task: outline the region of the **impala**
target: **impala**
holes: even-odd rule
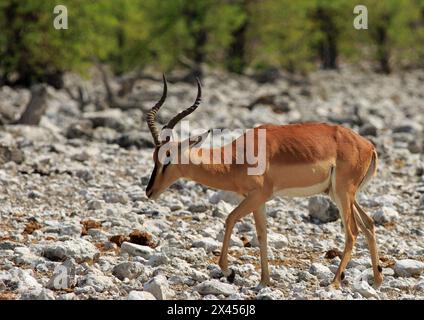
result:
[[[235,223],[250,213],[253,213],[259,246],[261,263],[261,277],[259,288],[270,284],[267,255],[266,202],[275,196],[294,197],[303,197],[319,194],[326,194],[335,202],[339,210],[345,233],[345,246],[338,269],[332,282],[333,287],[339,287],[344,277],[344,271],[350,259],[353,248],[360,230],[365,234],[371,257],[375,287],[379,287],[383,280],[382,271],[379,260],[373,221],[358,203],[356,197],[357,192],[367,184],[377,170],[377,153],[372,143],[351,130],[341,126],[316,123],[281,125],[265,124],[250,130],[255,143],[259,143],[259,130],[266,130],[265,143],[265,171],[259,175],[248,175],[249,164],[231,163],[206,163],[192,160],[205,154],[212,154],[211,149],[198,147],[208,133],[183,141],[173,141],[169,137],[164,140],[154,122],[158,111],[165,101],[167,93],[167,82],[163,76],[164,85],[162,97],[145,117],[155,143],[155,148],[153,153],[154,167],[146,191],[147,198],[155,199],[179,178],[190,179],[213,188],[236,192],[244,198],[241,202],[228,216],[225,222],[225,232],[219,262],[220,269],[230,282],[234,281],[235,272],[228,268],[227,256],[231,234]],[[173,117],[162,129],[172,130],[178,122],[196,110],[201,100],[201,86],[198,79],[198,95],[193,105]],[[236,147],[237,141],[244,138],[247,132],[228,145],[213,149],[214,152],[224,152],[225,147],[229,147],[237,154],[247,151]],[[171,146],[178,150],[177,154],[170,155],[169,151],[161,153],[161,148],[166,145]]]

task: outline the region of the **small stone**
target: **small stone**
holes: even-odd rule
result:
[[[238,205],[243,198],[236,193],[232,192],[222,191],[224,190],[219,190],[214,193],[210,196],[209,201],[212,204],[217,204],[221,201],[225,202],[234,206],[234,205]]]
[[[120,136],[116,139],[113,142],[119,145],[120,147],[125,148],[135,147],[139,149],[146,148],[150,148],[154,147],[151,137],[148,133],[144,132],[136,131],[131,131],[126,133],[125,133]]]
[[[148,265],[154,267],[156,267],[164,264],[168,264],[170,260],[165,253],[159,253],[151,256],[148,261]]]
[[[98,210],[102,208],[103,204],[103,202],[95,199],[93,200],[89,200],[87,203],[88,210]]]
[[[106,203],[119,203],[124,205],[128,203],[129,199],[128,195],[124,193],[120,192],[107,192],[103,194],[103,198]]]
[[[196,248],[204,248],[206,252],[211,252],[220,248],[220,243],[218,242],[214,239],[205,237],[205,238],[200,239],[193,242],[192,246]]]
[[[423,272],[424,268],[424,263],[420,261],[409,259],[403,259],[405,260],[400,260],[396,261],[396,263],[394,267],[395,274],[398,276],[403,277],[408,277],[417,276],[421,274]]]
[[[308,272],[304,271],[300,271],[298,274],[298,281],[304,281],[309,283],[313,283],[313,282],[317,281],[317,277]],[[282,277],[280,277],[279,281],[280,280],[285,279]]]
[[[88,138],[92,136],[93,132],[92,124],[91,121],[84,120],[75,123],[71,123],[66,130],[65,136],[69,139],[83,138]]]
[[[420,291],[424,291],[424,280],[423,278],[419,280],[415,286],[415,289]]]
[[[71,158],[73,160],[80,162],[84,162],[89,160],[90,159],[90,155],[85,151],[81,151],[83,152],[78,152],[72,155]]]
[[[21,296],[21,300],[55,300],[55,297],[52,291],[48,289],[42,288],[43,289],[30,290],[32,291],[24,292]]]
[[[112,271],[112,274],[122,281],[126,278],[131,280],[136,278],[141,275],[144,271],[144,266],[139,262],[124,262],[115,266]]]
[[[268,244],[276,249],[280,249],[288,246],[288,240],[286,236],[280,234],[270,233],[268,236]]]
[[[157,275],[144,284],[143,289],[143,290],[151,293],[156,299],[161,300],[167,300],[173,297],[174,296],[174,292],[169,288],[169,285],[167,280],[165,276],[161,275]]]
[[[338,209],[333,202],[325,197],[321,196],[310,197],[308,205],[309,214],[312,218],[324,223],[329,222],[336,221],[339,217],[339,213]]]
[[[95,246],[91,243],[83,239],[75,239],[62,242],[55,242],[51,244],[46,245],[43,249],[43,256],[53,261],[62,261],[68,258],[73,258],[79,263],[86,261],[91,261],[97,259],[100,253]]]
[[[409,279],[401,278],[397,278],[399,279],[394,279],[390,281],[389,281],[388,285],[392,288],[395,288],[403,290],[408,290],[411,286],[411,285],[407,280]]]
[[[131,243],[129,242],[123,242],[121,245],[121,252],[125,252],[131,255],[136,256],[140,256],[144,258],[145,259],[149,259],[155,252],[155,250],[149,247]]]
[[[377,135],[377,127],[370,123],[365,123],[359,130],[359,134],[365,136],[372,136],[376,137]]]
[[[62,294],[58,296],[56,300],[63,300],[68,301],[75,300],[76,298],[76,294],[73,292],[70,293]]]
[[[72,288],[75,284],[75,272],[76,266],[75,262],[71,257],[63,263],[55,268],[52,276],[46,285],[47,288],[55,290]]]
[[[372,215],[373,220],[378,224],[382,224],[390,222],[393,222],[397,220],[399,216],[398,212],[393,208],[391,207],[383,206],[383,207],[374,212]]]
[[[354,281],[352,288],[354,292],[357,292],[366,298],[370,298],[372,297],[377,298],[378,296],[377,292],[365,281],[359,278],[359,279]]]
[[[3,240],[5,241],[0,241],[0,250],[13,250],[18,247],[22,247],[24,246],[20,243],[8,240]]]
[[[145,291],[136,291],[132,290],[134,291],[130,291],[129,296],[128,294],[127,300],[156,300],[155,296],[149,292]]]
[[[424,208],[424,196],[423,194],[420,198],[419,202],[419,206],[420,208]]]
[[[89,274],[81,278],[79,278],[78,283],[77,282],[78,287],[89,287],[86,289],[90,290],[90,288],[94,288],[95,292],[102,292],[112,290],[116,292],[117,288],[113,281],[111,277],[106,276],[102,274],[98,274],[93,272],[90,272]]]
[[[280,300],[284,299],[284,294],[279,290],[274,290],[270,288],[264,288],[260,290],[256,297],[257,300]]]
[[[18,293],[23,293],[31,291],[32,292],[38,291],[39,292],[42,288],[41,284],[34,278],[33,274],[34,274],[32,270],[15,268],[11,270],[7,273],[11,276],[10,280],[14,283],[16,283],[12,286],[16,288]],[[1,280],[1,276],[0,274],[0,278]]]
[[[286,236],[279,234],[273,233],[269,233],[267,239],[268,237],[268,246],[276,249],[280,249],[288,246],[288,240]],[[250,243],[253,247],[259,247],[259,242],[257,238],[257,234],[255,233]]]
[[[415,134],[420,133],[423,131],[423,127],[419,123],[408,120],[408,121],[401,124],[393,128],[393,133],[410,133]]]
[[[208,206],[204,204],[193,204],[189,206],[188,210],[193,213],[200,213],[204,212],[208,210]]]
[[[194,290],[198,292],[203,295],[207,295],[210,294],[215,295],[219,295],[221,294],[227,296],[237,293],[233,285],[227,284],[219,281],[215,279],[211,279],[213,280],[208,280],[201,283],[194,287]]]
[[[310,268],[309,271],[312,275],[315,275],[318,279],[322,280],[330,278],[334,276],[334,275],[328,267],[323,265],[319,263],[313,263]]]
[[[221,200],[214,206],[213,211],[212,213],[214,217],[223,218],[224,218],[230,214],[234,207],[234,206],[226,202]]]

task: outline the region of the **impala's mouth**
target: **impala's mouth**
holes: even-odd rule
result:
[[[149,200],[155,200],[159,197],[160,193],[161,192],[155,192],[151,189],[146,191],[146,196],[147,196]]]

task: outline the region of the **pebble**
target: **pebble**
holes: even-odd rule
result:
[[[400,260],[396,261],[396,263],[394,267],[394,270],[396,275],[402,277],[408,277],[417,276],[421,274],[423,272],[424,268],[424,262],[419,261],[410,259],[403,259],[405,260]]]
[[[142,274],[144,273],[144,265],[139,262],[133,262],[129,261],[131,262],[124,262],[117,265],[113,268],[112,273],[115,276],[120,280],[129,279],[134,279],[138,277]]]
[[[169,284],[168,281],[165,276],[161,275],[158,275],[146,282],[143,287],[143,290],[150,293],[158,300],[168,300],[170,299],[174,296],[174,292],[169,288]]]
[[[100,253],[96,247],[90,242],[86,240],[82,239],[73,239],[60,242],[56,242],[43,246],[43,256],[53,261],[62,261],[68,258],[74,258],[77,262],[92,261],[98,258]]]
[[[123,242],[121,245],[121,252],[125,252],[131,255],[135,256],[139,256],[145,259],[149,259],[155,252],[155,250],[147,246],[144,246],[127,242]]]
[[[373,220],[378,224],[383,224],[389,222],[394,222],[398,219],[399,215],[397,211],[394,208],[390,207],[383,206],[383,207],[374,212],[372,215]]]
[[[75,284],[76,264],[73,258],[68,258],[66,261],[56,267],[53,274],[49,280],[46,285],[47,288],[55,290],[62,289],[68,289],[72,288]]]
[[[339,213],[337,208],[333,202],[326,197],[320,196],[317,196],[309,198],[308,208],[310,217],[319,221],[323,223],[331,222],[337,220],[339,217]]]
[[[192,246],[196,248],[201,248],[205,249],[206,252],[211,252],[216,250],[220,248],[221,244],[217,241],[214,239],[205,237],[205,238],[200,239],[193,242]]]
[[[276,290],[269,288],[264,288],[260,290],[256,296],[256,299],[259,300],[282,300],[284,299],[284,295],[280,290]]]
[[[319,263],[313,263],[310,268],[309,271],[312,275],[314,275],[319,279],[321,280],[330,278],[334,277],[334,275],[332,271],[326,266],[323,265]]]
[[[359,280],[355,280],[352,285],[352,290],[355,292],[357,292],[366,298],[377,298],[378,296],[376,290],[369,285],[368,282],[358,279]]]
[[[194,287],[194,290],[198,292],[203,295],[219,295],[221,294],[227,296],[237,293],[233,285],[227,284],[219,281],[215,279],[211,279],[213,280],[208,280],[201,283]]]
[[[97,273],[89,273],[89,274],[78,279],[77,287],[88,287],[88,290],[93,289],[97,292],[101,293],[105,291],[116,291],[117,287],[110,277]]]
[[[136,291],[132,290],[128,295],[127,300],[156,300],[155,296],[149,292],[145,291]]]

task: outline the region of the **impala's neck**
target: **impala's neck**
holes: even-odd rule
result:
[[[227,190],[234,190],[233,179],[228,176],[230,168],[230,164],[224,164],[224,161],[217,158],[220,153],[222,158],[222,152],[221,148],[213,149],[203,148],[199,148],[195,151],[189,148],[182,156],[182,160],[186,161],[179,164],[182,177],[208,186],[213,188]]]

